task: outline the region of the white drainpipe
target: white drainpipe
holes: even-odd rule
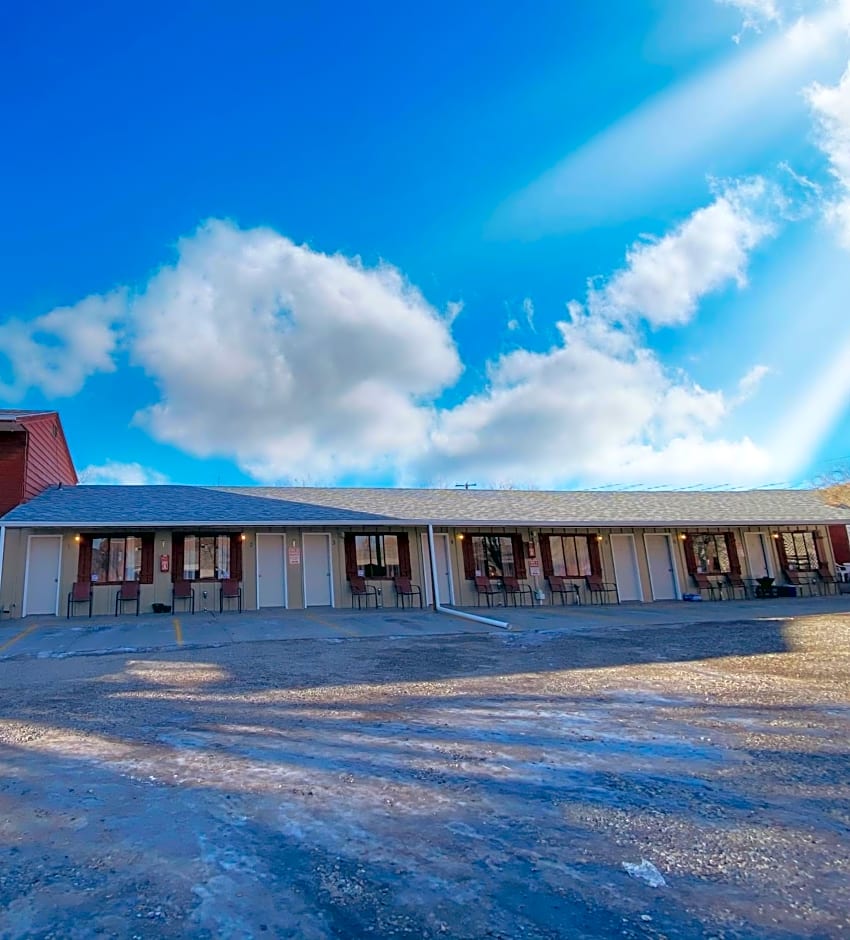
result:
[[[434,607],[437,612],[509,630],[509,624],[506,622],[442,606],[440,602],[434,538],[433,525],[428,523],[428,534],[431,574]]]
[[[2,578],[4,554],[5,542],[6,528],[4,525],[0,525],[0,597],[2,597]]]

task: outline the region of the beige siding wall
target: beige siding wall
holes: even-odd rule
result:
[[[22,612],[25,563],[29,530],[21,529],[7,529],[5,535],[5,541],[2,576],[2,587],[0,594],[0,616],[4,620],[8,618],[19,618]]]
[[[665,533],[670,535],[680,591],[692,590],[680,533],[728,532],[730,527],[654,528],[616,528],[601,530],[572,527],[531,529],[519,527],[503,527],[498,532],[521,535],[524,542],[534,541],[538,562],[540,558],[540,540],[544,535],[562,533],[602,535],[600,546],[604,580],[613,581],[615,577],[610,537],[613,532],[634,535],[639,575],[644,599],[651,602],[652,594],[644,535],[648,533]],[[248,530],[243,545],[243,605],[248,610],[257,609],[257,534],[264,531],[279,533],[283,539],[287,607],[294,609],[304,608],[302,534],[318,530],[310,528],[268,529]],[[344,532],[405,531],[409,538],[412,580],[421,586],[424,594],[430,574],[422,549],[423,528],[377,530],[366,527],[323,530],[330,537],[334,602],[337,607],[350,607],[351,598],[345,571]],[[28,536],[34,530],[6,529],[0,604],[3,619],[21,617]],[[834,559],[826,526],[774,527],[733,527],[741,559],[743,577],[754,577],[746,549],[745,535],[749,532],[762,533],[777,581],[782,581],[774,534],[784,531],[804,530],[818,532],[821,558],[834,568]],[[150,614],[153,602],[171,604],[172,572],[160,572],[160,555],[168,555],[173,562],[171,531],[155,532],[153,585],[141,585],[141,612]],[[435,527],[435,534],[444,533],[448,538],[455,603],[459,606],[476,606],[476,596],[472,583],[465,578],[460,533],[487,533],[491,529]],[[64,618],[67,595],[76,579],[79,548],[73,531],[62,535],[60,584],[58,615]],[[93,585],[95,615],[114,614],[117,585]],[[202,606],[200,591],[206,589],[208,593],[206,604],[210,609],[218,610],[218,583],[210,582],[197,587],[197,610]],[[384,607],[394,606],[395,598],[392,581],[374,581],[382,590]],[[529,570],[528,584],[545,589],[544,577],[532,577]],[[298,552],[297,562],[291,565],[289,550],[294,539]],[[48,530],[38,530],[36,534],[50,534]]]

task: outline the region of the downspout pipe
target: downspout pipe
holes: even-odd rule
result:
[[[2,598],[2,579],[5,543],[6,527],[5,525],[0,524],[0,598]]]
[[[432,594],[434,601],[434,608],[436,612],[504,629],[511,629],[507,622],[470,613],[443,606],[440,602],[434,537],[433,524],[428,523],[428,534],[432,590]]]

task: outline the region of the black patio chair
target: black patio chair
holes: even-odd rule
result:
[[[138,617],[140,610],[140,586],[138,581],[126,581],[121,584],[116,594],[115,605],[115,616],[118,616],[119,610],[123,615],[125,603],[135,603],[135,613]]]
[[[588,575],[585,580],[591,603],[597,602],[602,604],[609,603],[620,603],[618,591],[616,584],[612,582],[605,582],[599,575]],[[610,601],[606,599],[611,597],[613,595],[614,600]]]
[[[424,608],[421,589],[419,585],[411,583],[410,578],[404,577],[395,577],[394,584],[396,595],[396,606],[405,607],[405,598],[410,599],[410,606],[413,606],[414,598],[418,598],[418,603],[420,608]]]
[[[487,606],[492,606],[492,597],[497,596],[504,597],[504,593],[502,587],[487,577],[483,576],[476,576],[474,580],[476,592],[477,605],[481,607],[481,598],[485,597],[487,601]]]
[[[369,599],[374,598],[375,605],[376,609],[378,605],[378,592],[376,587],[372,585],[368,585],[363,577],[359,576],[351,576],[349,579],[351,594],[351,605],[353,609],[356,598],[358,609],[362,609],[364,597],[366,602],[367,610],[369,606]]]
[[[530,586],[519,581],[518,577],[506,576],[502,578],[502,583],[506,606],[511,599],[513,602],[513,606],[524,606],[524,598],[527,594],[530,606],[534,606],[534,598],[532,590]]]
[[[93,590],[90,582],[75,582],[72,586],[72,588],[68,595],[66,615],[66,619],[70,618],[77,604],[86,603],[88,606],[88,616],[92,617],[93,599]]]
[[[172,586],[172,610],[176,612],[176,601],[180,600],[185,603],[184,610],[190,610],[193,614],[195,611],[195,596],[192,582],[186,579],[177,579]]]
[[[242,588],[240,582],[236,579],[222,579],[220,590],[220,612],[223,612],[225,600],[236,600],[238,611],[242,613]]]
[[[559,595],[561,605],[567,605],[567,598],[571,598],[570,603],[581,606],[582,602],[579,586],[575,582],[567,581],[564,577],[558,576],[548,576],[547,580],[550,592],[550,601],[554,606],[554,596]]]

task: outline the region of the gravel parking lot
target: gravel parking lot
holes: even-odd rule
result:
[[[609,622],[575,635],[550,630],[451,636],[312,638],[93,656],[0,661],[0,937],[528,937],[838,937],[850,934],[850,615],[835,612],[792,619],[638,626],[616,631]]]

